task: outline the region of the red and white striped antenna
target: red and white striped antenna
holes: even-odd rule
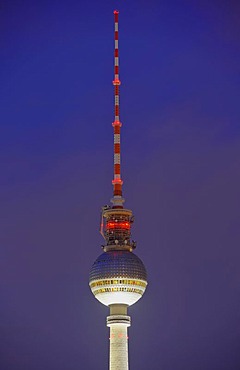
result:
[[[114,56],[114,78],[113,82],[114,88],[114,121],[112,125],[114,129],[114,177],[112,181],[113,187],[113,197],[112,201],[113,205],[113,208],[123,208],[123,204],[124,200],[122,197],[122,186],[123,182],[121,178],[121,157],[120,138],[120,134],[122,123],[121,125],[120,119],[119,98],[119,94],[120,86],[121,82],[119,78],[119,56],[118,39],[119,41],[118,34],[118,19],[119,11],[114,9],[114,31],[115,29],[114,36],[115,43]]]

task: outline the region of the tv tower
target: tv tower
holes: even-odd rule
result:
[[[113,191],[112,206],[106,206],[102,208],[101,229],[100,231],[105,240],[103,248],[103,252],[94,263],[91,269],[89,283],[92,292],[97,300],[110,308],[110,314],[107,318],[107,326],[110,327],[110,345],[109,370],[129,370],[128,351],[128,336],[127,329],[131,323],[130,317],[127,312],[128,307],[135,303],[141,298],[145,291],[147,284],[147,276],[145,266],[138,256],[132,252],[136,246],[135,242],[131,240],[131,228],[133,221],[133,214],[131,210],[124,208],[123,204],[122,189],[123,182],[121,178],[121,165],[120,160],[121,156],[120,141],[121,128],[119,104],[119,92],[120,88],[119,69],[118,26],[118,19],[119,13],[116,9],[114,12],[115,39],[114,62],[114,78],[113,82],[115,103],[114,104],[114,121],[112,124],[114,132],[114,177],[112,181],[113,187]]]

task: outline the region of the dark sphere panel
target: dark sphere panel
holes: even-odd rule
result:
[[[98,280],[116,278],[140,279],[146,281],[147,281],[147,275],[145,267],[143,263],[140,258],[133,253],[128,251],[109,251],[101,254],[94,263],[91,269],[90,274],[90,282],[94,280]]]

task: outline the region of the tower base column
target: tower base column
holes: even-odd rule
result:
[[[122,305],[113,305],[116,307],[110,307],[110,314],[115,313],[107,317],[107,326],[110,327],[110,342],[109,365],[109,370],[129,370],[128,357],[128,336],[127,329],[130,325],[130,317],[126,315],[127,311],[127,307]]]

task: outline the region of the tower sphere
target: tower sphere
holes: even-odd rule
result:
[[[129,306],[137,302],[143,295],[147,285],[147,276],[145,267],[140,258],[133,253],[127,250],[112,250],[101,254],[94,263],[91,269],[90,274],[89,284],[93,294],[101,303],[107,306],[114,304],[124,304]]]

